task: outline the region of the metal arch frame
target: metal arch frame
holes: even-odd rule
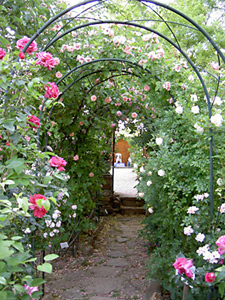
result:
[[[148,31],[155,33],[161,37],[177,49],[183,56],[188,62],[197,75],[200,81],[204,91],[206,98],[208,106],[209,120],[211,117],[211,106],[207,89],[204,81],[200,73],[195,65],[192,61],[183,50],[179,46],[166,36],[155,30],[149,27],[143,26],[139,24],[131,22],[119,21],[96,21],[77,26],[72,29],[70,29],[63,33],[58,37],[53,39],[45,48],[45,50],[49,47],[55,42],[66,34],[74,30],[85,27],[97,24],[111,23],[127,25],[141,28]],[[225,64],[225,58],[219,47],[215,43],[210,36],[202,27],[189,17],[183,13],[163,3],[157,1],[143,0],[134,0],[145,5],[148,4],[154,4],[158,6],[162,7],[178,15],[193,25],[197,30],[203,34],[217,52],[218,61],[220,65],[220,57]],[[96,2],[97,3],[105,3],[111,0],[88,0],[72,6],[66,9],[55,16],[48,21],[32,36],[30,40],[24,48],[23,51],[24,53],[29,46],[47,27],[53,23],[62,16],[68,12],[74,9],[84,5]],[[210,207],[211,223],[213,219],[213,142],[212,129],[210,126],[209,130],[210,144]],[[174,37],[173,31],[170,30],[170,28],[165,20],[162,20],[167,26]],[[216,97],[219,86],[219,81],[218,79],[217,87],[215,93]]]

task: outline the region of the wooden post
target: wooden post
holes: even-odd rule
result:
[[[189,285],[184,284],[183,289],[183,295],[182,300],[186,300],[186,296],[188,292],[189,287],[187,286]]]

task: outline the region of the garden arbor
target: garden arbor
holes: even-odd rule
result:
[[[100,18],[98,13],[91,14],[97,10],[102,11],[108,3],[112,4],[112,1],[94,1],[85,1],[70,7],[58,14],[47,22],[43,27],[35,33],[23,50],[24,54],[31,43],[38,38],[45,36],[46,30],[51,30],[53,25],[55,34],[49,38],[44,44],[43,51],[51,51],[52,47],[58,49],[63,46],[59,42],[70,34],[75,35],[87,27],[90,32],[99,25],[103,28],[105,24],[110,28],[117,25],[121,28],[127,27],[131,27],[136,30],[140,30],[140,34],[145,35],[151,33],[156,35],[164,40],[167,44],[171,46],[179,52],[188,64],[188,68],[192,69],[199,79],[203,92],[205,96],[208,109],[208,116],[210,121],[212,114],[212,109],[217,95],[220,94],[220,89],[222,84],[220,75],[214,74],[206,69],[201,70],[196,56],[194,62],[188,54],[188,49],[184,49],[180,46],[180,42],[177,33],[181,27],[185,27],[197,34],[203,35],[205,39],[205,48],[214,49],[215,58],[211,60],[217,60],[218,68],[225,62],[225,58],[220,49],[206,31],[198,24],[188,16],[177,10],[163,3],[156,1],[146,1],[136,0],[131,3],[141,4],[147,11],[151,12],[155,19],[145,19],[120,21],[116,20],[108,20],[108,15],[104,18]],[[85,62],[84,58],[80,59],[81,64],[75,67],[71,66],[71,62],[67,59],[66,63],[67,69],[63,74],[62,78],[59,79],[56,84],[64,86],[59,98],[65,94],[70,89],[79,81],[105,71],[108,67],[108,71],[118,73],[112,77],[125,75],[150,77],[154,76],[160,83],[160,76],[156,75],[148,69],[148,64],[145,62],[143,67],[134,54],[131,60],[118,57],[105,57],[104,50],[99,52],[99,58],[95,59],[89,59]],[[210,159],[210,202],[211,220],[213,217],[213,143],[214,145],[213,137],[214,133],[212,127],[209,127]],[[162,22],[168,30],[168,34],[166,35],[151,27],[152,23]],[[166,9],[179,17],[180,22],[173,22],[173,19],[169,20],[164,18],[163,13]],[[210,76],[214,82],[214,90],[209,92],[209,88],[204,80],[204,76]],[[108,66],[104,67],[104,62],[119,62],[111,71]],[[143,70],[142,76],[135,73],[138,68]],[[102,62],[103,68],[99,69],[95,65]],[[117,43],[121,45],[127,43],[117,40],[113,45]],[[64,18],[68,13],[72,13],[69,18]],[[78,19],[81,24],[74,26]],[[44,101],[40,116],[41,116],[45,103]],[[154,61],[154,56],[149,59]],[[73,76],[74,79],[67,80]],[[172,96],[174,103],[175,101],[173,94]],[[103,57],[100,56],[102,51]],[[61,21],[61,25],[57,24]],[[77,58],[74,55],[73,59]]]
[[[143,158],[137,149],[135,158],[139,165],[138,174],[141,179],[138,187],[140,194],[146,200],[146,208],[152,216],[146,228],[153,226],[161,234],[156,235],[155,244],[160,245],[166,240],[165,233],[168,233],[168,250],[174,244],[173,253],[168,252],[168,257],[172,259],[180,249],[191,257],[191,249],[196,247],[195,242],[199,241],[200,225],[204,227],[205,232],[212,234],[208,239],[218,235],[217,228],[220,224],[220,215],[223,211],[224,166],[223,136],[224,86],[223,78],[225,57],[223,53],[206,31],[190,17],[175,9],[160,2],[135,0],[126,3],[129,10],[139,9],[144,17],[127,20],[122,19],[122,7],[117,20],[110,20],[117,13],[113,11],[114,0],[93,0],[79,3],[62,11],[49,20],[22,47],[18,42],[17,47],[20,51],[18,65],[12,65],[14,72],[9,85],[3,92],[4,102],[3,116],[8,120],[3,122],[4,134],[7,133],[7,142],[5,146],[10,147],[10,142],[15,142],[16,148],[6,148],[6,159],[3,170],[3,193],[5,184],[19,187],[20,195],[15,195],[20,209],[28,210],[28,194],[32,192],[37,196],[30,196],[31,210],[36,210],[40,219],[45,216],[50,207],[45,197],[49,197],[60,209],[53,212],[52,217],[40,220],[41,225],[31,218],[34,238],[39,239],[39,245],[52,246],[54,242],[57,248],[60,241],[74,241],[75,231],[90,230],[88,215],[100,193],[100,179],[107,168],[111,142],[107,142],[116,126],[124,121],[133,133],[139,127],[143,135],[137,138],[137,143],[146,143],[151,154],[149,159]],[[50,230],[52,223],[70,225],[71,232],[66,228],[53,242],[46,239],[55,236],[57,229]],[[202,216],[194,214],[200,209],[196,206],[200,198],[204,206],[204,222],[200,224]],[[186,238],[194,232],[191,225],[197,222],[195,230],[198,237],[189,243]],[[187,49],[183,41],[184,37],[181,32],[186,34],[185,38],[199,42],[197,46],[192,42]],[[22,60],[37,50],[34,41],[38,46],[38,52],[35,59]],[[59,188],[57,180],[66,180],[67,189]],[[30,115],[32,110],[40,110],[39,118]],[[66,166],[70,178],[60,174]],[[44,225],[49,228],[50,232],[43,232]],[[196,215],[191,219],[185,215],[187,210],[189,215]],[[16,76],[21,76],[24,81],[15,80]],[[31,163],[32,159],[26,159],[30,155],[36,163]],[[183,273],[190,278],[192,272]],[[16,92],[19,97],[13,103]],[[52,156],[55,150],[59,158]],[[201,58],[204,48],[205,60]],[[163,257],[157,247],[159,258]],[[46,266],[38,269],[44,272]],[[14,83],[17,88],[10,90]],[[15,121],[22,122],[18,127]],[[18,136],[15,130],[22,131]],[[54,196],[60,201],[57,205]],[[41,235],[34,236],[37,230]],[[96,156],[100,157],[98,162],[95,161]],[[222,245],[219,252],[223,255]],[[168,218],[164,218],[166,209]],[[172,266],[172,261],[168,261],[168,265]],[[26,135],[28,129],[33,131]],[[210,201],[206,201],[209,193]],[[180,271],[176,263],[174,267]],[[23,172],[26,167],[31,169]],[[157,227],[160,220],[161,228]],[[19,88],[23,84],[26,88]],[[220,290],[222,296],[223,285]],[[169,224],[173,220],[173,226]]]

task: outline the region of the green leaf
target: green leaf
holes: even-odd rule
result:
[[[12,121],[5,121],[3,124],[4,128],[10,132],[11,132],[11,133],[15,131],[14,120]]]
[[[56,173],[52,175],[58,179],[65,181],[64,177],[60,174],[59,173]]]
[[[22,236],[13,236],[11,239],[15,241],[18,240],[19,240],[23,238]]]
[[[14,284],[13,286],[17,291],[22,293],[23,291],[24,293],[24,287],[23,286],[18,284]]]
[[[7,282],[5,278],[0,276],[0,284],[5,285],[7,284]]]
[[[55,198],[53,197],[49,197],[49,201],[50,199],[55,205],[57,203]]]
[[[42,272],[48,273],[52,273],[52,265],[49,263],[45,263],[41,265],[39,265],[38,264],[37,269]]]
[[[59,257],[59,255],[53,254],[48,254],[50,255],[46,255],[44,258],[45,261],[51,261]]]
[[[47,200],[43,200],[42,203],[43,207],[48,211],[50,208],[50,202]]]
[[[47,281],[41,278],[36,278],[31,282],[30,286],[35,287],[35,286],[39,286],[45,283]]]
[[[45,176],[43,181],[45,185],[49,183],[52,179],[54,177],[50,176],[46,176],[46,178]]]

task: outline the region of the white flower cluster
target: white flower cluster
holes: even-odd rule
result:
[[[198,200],[203,201],[204,198],[208,198],[209,196],[209,194],[207,193],[203,193],[205,194],[199,195],[199,194],[194,196],[194,198],[198,201],[196,202],[200,201]]]
[[[203,242],[205,238],[205,235],[201,233],[198,233],[195,239],[197,240],[195,241],[202,242]]]
[[[201,247],[196,251],[199,256],[201,256],[202,255],[204,260],[208,261],[210,263],[215,264],[213,263],[218,263],[218,262],[220,258],[220,254],[216,251],[210,252],[209,250],[209,246],[207,243],[205,246]]]
[[[195,122],[194,128],[196,128],[196,129],[199,133],[203,133],[204,132],[204,128],[200,126],[196,123]]]
[[[187,213],[190,214],[195,214],[195,212],[199,210],[199,208],[195,206],[192,206],[188,208]]]
[[[162,145],[163,143],[163,138],[159,137],[157,137],[156,140],[156,144],[158,145]]]
[[[184,234],[188,236],[190,236],[194,231],[192,227],[190,226],[186,227],[184,227]]]
[[[45,220],[46,226],[46,227],[50,228],[54,228],[49,234],[50,237],[52,237],[56,234],[59,233],[59,230],[57,229],[54,227],[60,228],[61,226],[61,220],[57,220],[59,221],[56,220],[60,217],[61,213],[60,211],[56,209],[53,213],[52,215],[52,219],[50,220]],[[44,238],[47,238],[48,234],[48,233],[45,232],[43,235]]]
[[[216,114],[210,118],[212,124],[213,123],[215,126],[220,127],[222,125],[223,119],[222,115],[219,113]]]
[[[183,113],[183,108],[179,102],[177,101],[175,102],[176,110],[175,108],[176,113],[181,114]]]
[[[225,203],[224,203],[219,207],[218,208],[221,214],[225,213]]]

